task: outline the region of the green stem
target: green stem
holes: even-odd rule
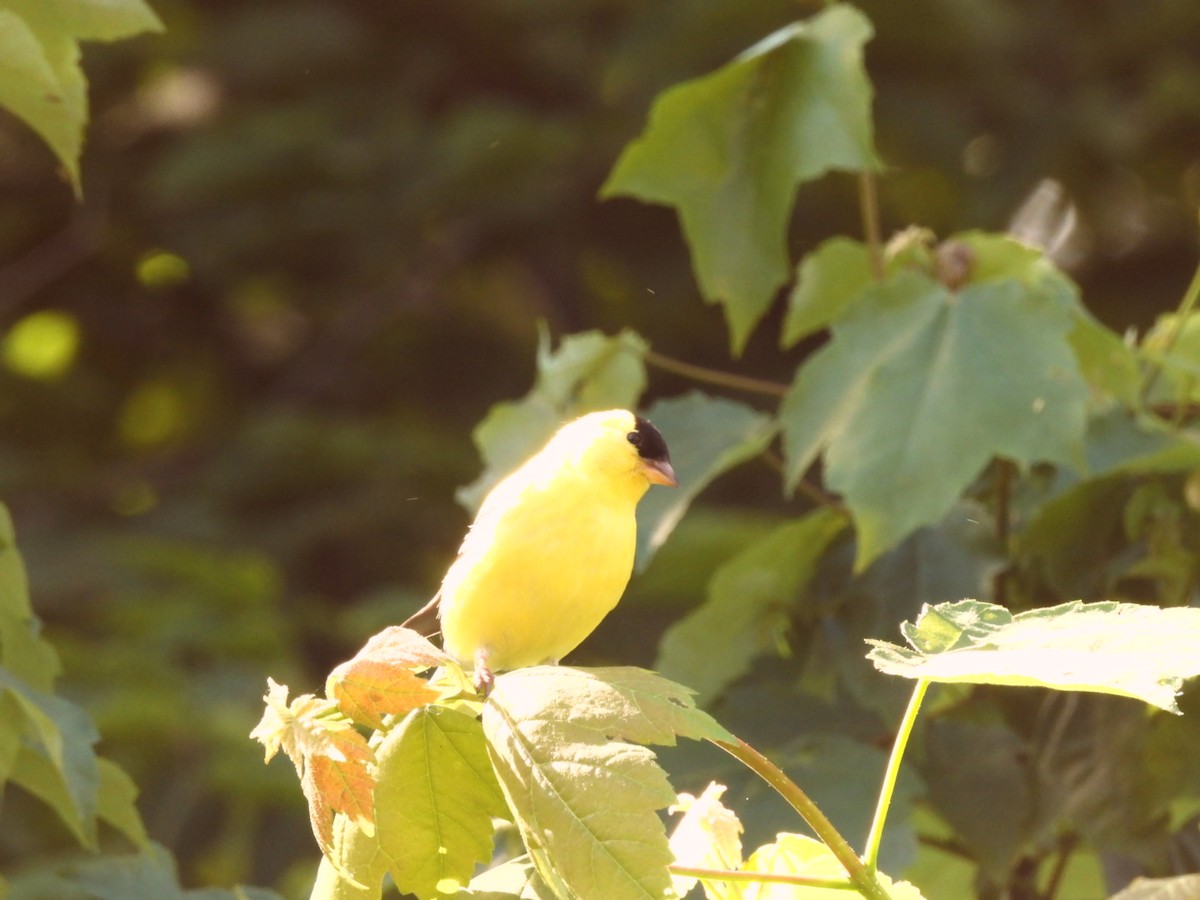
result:
[[[787,385],[721,371],[699,366],[669,357],[651,350],[645,350],[643,357],[646,363],[666,371],[672,372],[697,381],[743,391],[777,397],[784,397],[789,389]]]
[[[858,890],[851,882],[843,879],[824,879],[807,876],[777,873],[768,873],[745,870],[724,870],[685,866],[674,864],[669,867],[672,874],[709,880],[732,882],[776,883],[837,890]]]
[[[739,739],[735,742],[717,741],[713,742],[743,763],[773,788],[798,812],[844,867],[854,888],[863,896],[875,900],[890,900],[890,896],[878,881],[873,870],[864,865],[845,839],[806,793],[773,763],[745,742]]]
[[[860,209],[873,277],[877,280],[882,280],[885,275],[885,269],[876,177],[873,172],[863,171],[859,173],[858,186]]]
[[[1200,297],[1200,266],[1199,264],[1182,299],[1170,332],[1159,355],[1159,360],[1165,360],[1173,350],[1181,335],[1187,320]],[[1152,361],[1141,391],[1141,397],[1144,402],[1148,399],[1151,391],[1162,371],[1162,363]]]
[[[879,799],[867,840],[863,861],[869,872],[875,873],[884,828],[897,781],[902,759],[930,681],[920,678],[915,685],[914,690],[899,726],[886,769]]]

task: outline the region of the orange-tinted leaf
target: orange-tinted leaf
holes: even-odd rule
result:
[[[329,857],[332,847],[334,814],[341,812],[354,820],[366,834],[374,833],[374,756],[362,735],[350,727],[331,736],[325,752],[310,757],[301,779],[302,789],[308,801],[311,823],[322,852]]]
[[[388,714],[402,714],[438,699],[440,693],[418,676],[418,672],[448,662],[448,657],[415,631],[394,625],[372,637],[355,657],[334,669],[327,682],[326,692],[351,719],[374,728],[382,727],[381,717]]]
[[[331,847],[334,814],[341,812],[354,820],[367,832],[373,831],[374,815],[373,793],[375,784],[374,755],[366,740],[330,701],[319,699],[310,694],[301,695],[289,704],[287,700],[288,688],[268,679],[269,691],[265,697],[266,711],[250,736],[264,743],[268,762],[281,748],[289,756],[297,770],[303,791],[308,801],[314,833],[323,852],[328,855]]]

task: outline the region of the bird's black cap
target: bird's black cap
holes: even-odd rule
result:
[[[641,458],[653,461],[664,462],[669,462],[669,452],[665,441],[662,435],[655,426],[646,419],[635,415],[636,430],[626,435],[629,442],[637,448],[638,454]]]

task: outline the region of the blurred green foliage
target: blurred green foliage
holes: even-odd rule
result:
[[[35,606],[65,663],[59,689],[92,713],[106,754],[134,776],[149,834],[177,854],[184,884],[270,883],[291,897],[306,893],[316,862],[302,801],[286,763],[265,769],[245,734],[256,717],[266,672],[306,690],[378,628],[401,620],[433,591],[468,521],[453,495],[480,472],[469,432],[495,402],[524,394],[533,381],[538,321],[555,333],[633,328],[663,353],[701,364],[729,366],[721,311],[703,304],[672,212],[595,195],[661,89],[707,72],[797,16],[797,3],[681,0],[668,6],[613,0],[425,4],[319,0],[157,0],[164,34],[84,49],[92,106],[79,205],[47,149],[14,118],[0,112],[0,488],[17,521]],[[1116,330],[1144,326],[1176,303],[1193,267],[1200,188],[1200,6],[1166,0],[1152,14],[1116,0],[919,0],[906,4],[865,0],[877,37],[868,44],[885,229],[917,222],[939,231],[1013,226],[1056,247],[1094,312]],[[865,635],[884,636],[922,600],[969,595],[990,577],[938,532],[916,537],[897,552],[941,566],[885,564],[853,575],[844,545],[818,575],[827,597],[888,596],[892,606],[816,626],[796,649],[829,695],[786,693],[805,726],[784,734],[772,713],[780,686],[734,685],[720,702],[721,721],[823,773],[849,756],[837,741],[880,742],[903,697],[834,649]],[[774,526],[785,509],[775,473],[756,463],[712,485],[577,661],[650,664],[663,629],[704,598],[708,574]],[[1107,705],[1044,709],[1024,734],[1003,723],[951,724],[987,750],[986,772],[1013,779],[1012,757],[1090,714],[1114,741],[1133,732]],[[860,233],[853,178],[835,175],[805,189],[790,226],[793,258],[834,234]],[[749,337],[738,371],[785,381],[813,342],[775,353],[777,320]],[[1110,546],[1153,528],[1158,542],[1191,547],[1146,497],[1140,524],[1096,520]],[[651,371],[650,398],[677,395],[691,386],[680,374]],[[767,837],[782,815],[765,796],[753,827]],[[1086,769],[1097,749],[1060,743],[1051,748]],[[1153,852],[1185,863],[1198,853],[1193,841]],[[35,829],[57,840],[60,825],[33,812]],[[3,833],[0,864],[27,845]],[[1113,823],[1095,822],[1102,839],[1122,837]],[[1185,739],[1160,728],[1154,748]],[[925,765],[942,766],[935,737]],[[837,679],[818,663],[837,658]]]

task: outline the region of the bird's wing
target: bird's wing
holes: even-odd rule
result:
[[[402,627],[409,628],[416,631],[426,637],[432,636],[440,630],[439,613],[441,595],[440,590],[428,603],[402,623]]]

